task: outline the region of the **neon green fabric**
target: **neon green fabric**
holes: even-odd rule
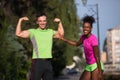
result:
[[[48,29],[42,30],[38,28],[39,29],[30,29],[28,30],[30,34],[30,38],[32,42],[33,46],[33,53],[32,57],[33,59],[44,58],[52,58],[52,50],[53,36],[55,33],[56,32],[51,29]]]
[[[94,71],[97,67],[97,63],[96,63],[89,65],[87,64],[85,68],[86,71]],[[101,63],[101,69],[104,70],[104,66],[102,62]]]

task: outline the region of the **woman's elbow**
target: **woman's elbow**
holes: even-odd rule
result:
[[[82,44],[76,43],[76,45],[77,47],[81,45]]]
[[[72,45],[77,47],[78,46],[75,42],[75,44],[72,44]]]

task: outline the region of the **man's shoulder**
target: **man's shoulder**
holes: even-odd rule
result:
[[[38,29],[34,28],[30,28],[32,29],[29,29],[29,31],[36,31]]]
[[[49,28],[48,28],[47,30],[54,30]]]
[[[50,29],[48,27],[47,31],[52,31],[52,32],[56,30]]]
[[[34,28],[30,28],[32,29],[28,29],[31,30],[37,30]]]

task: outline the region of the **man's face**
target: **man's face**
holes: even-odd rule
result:
[[[39,26],[39,28],[44,29],[46,29],[47,21],[47,17],[43,15],[43,16],[38,17],[37,22],[37,23]]]

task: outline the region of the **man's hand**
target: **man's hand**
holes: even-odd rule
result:
[[[28,17],[22,17],[18,20],[24,21],[23,20],[25,21],[29,20]]]
[[[55,17],[54,22],[58,23],[62,21],[58,18],[56,18]]]

